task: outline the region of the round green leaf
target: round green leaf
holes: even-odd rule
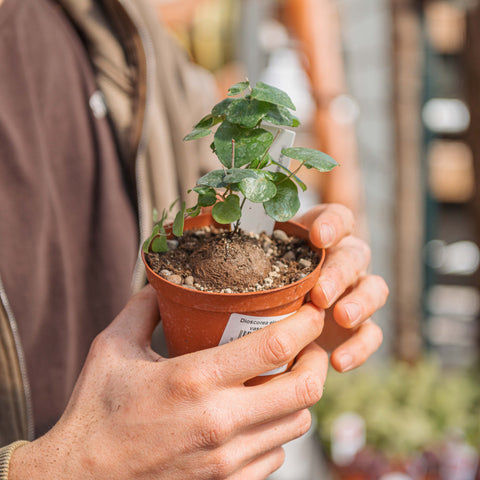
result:
[[[292,218],[297,212],[300,207],[300,202],[298,196],[298,191],[294,182],[283,174],[277,173],[277,178],[284,177],[280,182],[276,184],[277,192],[275,196],[270,200],[264,203],[264,208],[268,216],[280,222],[284,222]]]
[[[228,121],[224,121],[217,130],[214,137],[214,141],[216,153],[221,163],[227,167],[232,167],[232,139],[235,140],[235,154],[233,167],[238,168],[251,162],[257,158],[263,156],[273,142],[273,135],[269,132],[260,128],[250,129],[246,129],[240,126],[232,124]]]
[[[278,105],[271,105],[270,109],[264,117],[263,120],[272,124],[293,127],[299,127],[300,123],[299,119],[292,114],[288,109],[282,106]]]
[[[210,114],[209,114],[205,116],[193,127],[196,129],[208,129],[212,127],[223,120],[221,116],[217,116]]]
[[[231,168],[226,171],[227,173],[223,179],[224,183],[228,184],[233,183],[237,183],[241,181],[246,178],[257,178],[258,174],[254,170],[250,169]]]
[[[211,111],[212,115],[217,116],[221,116],[226,114],[227,109],[229,105],[235,100],[231,98],[225,98],[225,99],[215,105]]]
[[[240,182],[239,187],[240,190],[244,195],[247,199],[255,203],[262,203],[271,199],[276,195],[277,189],[273,182],[263,177],[257,178],[246,178]]]
[[[228,121],[234,124],[239,124],[248,128],[252,128],[256,126],[270,109],[270,104],[253,99],[241,98],[239,99],[235,99],[228,108],[226,113],[226,117]]]
[[[249,81],[245,81],[243,82],[239,82],[229,88],[228,92],[228,96],[234,96],[239,94],[249,87],[250,83]]]
[[[262,169],[267,166],[272,159],[272,157],[268,154],[266,155],[264,155],[262,159],[260,161],[257,168],[260,169]]]
[[[183,138],[183,141],[188,141],[201,138],[209,135],[212,131],[208,129],[198,128],[194,128],[192,131]]]
[[[223,181],[225,174],[225,170],[216,170],[209,172],[203,176],[197,181],[197,185],[202,185],[217,188],[225,187],[226,186]]]
[[[290,98],[287,93],[278,88],[269,85],[262,82],[258,82],[252,91],[251,96],[253,98],[274,104],[283,106],[291,109],[296,110],[295,106]]]
[[[283,148],[282,150],[282,154],[290,158],[304,162],[306,168],[314,168],[321,172],[327,172],[339,165],[335,160],[325,153],[317,150],[299,147]]]
[[[217,201],[217,195],[216,191],[212,188],[208,192],[201,194],[198,195],[198,205],[201,207],[206,207],[214,205]]]
[[[198,205],[192,206],[194,207],[187,208],[186,213],[187,211],[188,216],[193,217],[191,218],[198,216],[201,212],[201,206],[197,204]]]
[[[238,220],[241,216],[240,200],[237,195],[229,195],[223,202],[219,202],[213,207],[212,212],[212,216],[218,223],[222,224],[226,224],[234,222]]]

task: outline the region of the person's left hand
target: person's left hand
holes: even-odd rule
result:
[[[354,227],[354,219],[350,210],[340,204],[323,204],[313,208],[300,218],[298,221],[310,229],[310,239],[314,245],[326,249],[326,257],[317,283],[310,293],[312,302],[318,307],[326,309],[325,325],[317,343],[331,353],[330,362],[335,369],[342,372],[350,370],[360,365],[377,350],[383,339],[382,330],[370,318],[373,313],[385,304],[389,291],[385,281],[380,276],[367,274],[367,270],[370,260],[370,249],[364,241],[352,234]]]

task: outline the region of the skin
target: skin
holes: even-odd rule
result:
[[[155,294],[149,286],[132,299],[110,326],[95,339],[64,415],[46,435],[16,450],[11,460],[9,480],[31,479],[95,479],[218,480],[263,479],[282,465],[284,454],[281,445],[305,433],[310,426],[311,418],[308,408],[320,400],[328,366],[328,357],[325,348],[332,351],[331,364],[340,371],[360,365],[381,343],[381,331],[368,317],[385,302],[388,290],[382,278],[365,274],[370,254],[366,244],[348,235],[354,229],[352,213],[340,205],[319,206],[301,220],[311,228],[311,240],[320,247],[329,247],[323,273],[311,294],[312,301],[286,319],[228,344],[171,359],[162,358],[150,348],[151,336],[159,320]],[[293,369],[261,385],[245,388],[245,380],[284,364],[296,357]],[[358,316],[348,314],[348,304],[358,305]]]

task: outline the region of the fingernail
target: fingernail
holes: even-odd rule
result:
[[[349,322],[349,323],[352,327],[359,319],[361,313],[359,305],[355,303],[348,303],[344,305],[344,309],[347,315]]]
[[[323,223],[320,227],[320,237],[322,244],[326,247],[330,245],[333,241],[335,237],[335,232],[333,228],[328,224]]]
[[[344,353],[340,356],[338,360],[339,366],[341,371],[344,372],[351,369],[353,365],[353,357],[349,354]]]
[[[336,288],[334,284],[330,282],[322,282],[320,287],[322,291],[327,304],[326,306],[330,306],[334,299],[336,294]]]

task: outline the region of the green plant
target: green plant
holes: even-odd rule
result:
[[[213,133],[212,128],[216,126],[213,141],[210,146],[220,162],[221,168],[210,172],[200,178],[195,187],[190,190],[198,195],[196,205],[187,209],[184,201],[174,220],[172,231],[175,236],[182,236],[185,216],[197,216],[203,207],[212,207],[212,216],[218,223],[225,224],[235,223],[234,232],[238,230],[242,214],[242,208],[246,200],[256,203],[262,203],[267,215],[279,222],[285,222],[296,214],[300,206],[298,187],[306,191],[306,186],[297,176],[298,171],[303,167],[316,169],[321,172],[329,171],[339,164],[326,154],[317,150],[306,148],[283,148],[282,155],[300,162],[297,168],[292,171],[278,163],[269,155],[269,151],[276,137],[265,125],[294,128],[299,126],[300,122],[291,111],[296,109],[289,96],[278,88],[259,82],[252,88],[248,80],[236,84],[230,88],[226,98],[214,106],[210,113],[202,118],[183,140],[188,141],[202,138]],[[144,251],[162,252],[167,250],[166,234],[164,224],[169,213],[165,209],[155,225],[151,235],[144,243]],[[273,165],[277,166],[277,172],[268,169]]]
[[[426,358],[414,365],[397,362],[386,365],[365,367],[345,375],[332,371],[327,378],[325,391],[321,401],[313,408],[318,421],[320,435],[328,450],[330,443],[330,433],[332,424],[341,413],[354,412],[362,416],[366,423],[367,445],[389,457],[403,457],[423,451],[446,439],[451,432],[459,430],[464,432],[467,440],[473,445],[480,446],[480,421],[478,415],[480,404],[480,385],[478,381],[478,369],[446,371],[433,359]]]

